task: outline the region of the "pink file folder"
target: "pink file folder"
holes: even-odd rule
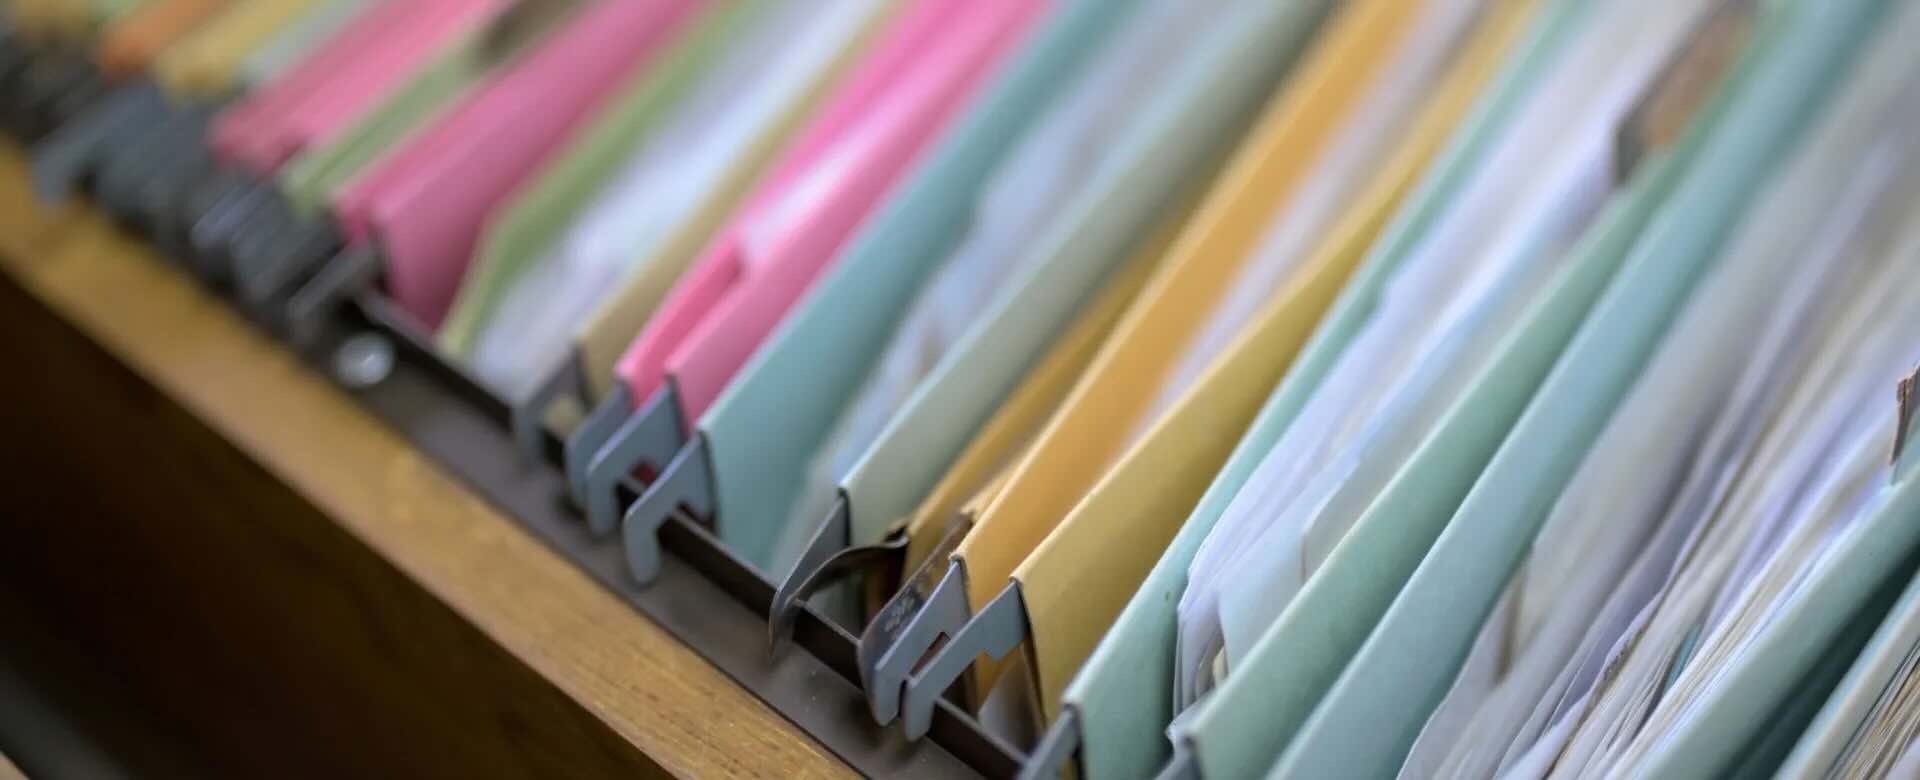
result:
[[[384,259],[388,292],[400,307],[428,328],[437,328],[452,301],[486,217],[609,93],[668,40],[702,0],[622,0],[588,4],[538,47],[388,157],[340,196],[334,208],[351,242],[377,240]]]
[[[455,36],[470,33],[512,5],[513,0],[408,0],[381,3],[367,10],[281,78],[222,114],[213,129],[214,147],[223,159],[264,175],[310,145],[322,143],[343,131],[395,90]]]
[[[636,405],[644,404],[672,376],[685,425],[691,426],[838,253],[840,248],[980,84],[1047,4],[1047,0],[919,0],[892,27],[796,143],[740,215],[716,239],[624,355],[616,369]]]

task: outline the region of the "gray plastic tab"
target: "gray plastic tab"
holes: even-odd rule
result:
[[[589,470],[593,457],[617,431],[633,411],[633,397],[624,383],[616,383],[610,393],[567,438],[563,450],[563,464],[569,494],[576,508],[584,509],[587,502]]]
[[[647,465],[661,470],[685,443],[677,393],[670,381],[636,413],[626,418],[608,439],[591,457],[585,479],[584,507],[590,530],[597,535],[605,536],[619,529],[618,486],[637,468]]]
[[[860,635],[856,651],[856,660],[863,688],[868,691],[870,707],[875,718],[881,724],[890,723],[897,715],[900,692],[913,663],[937,640],[938,635],[915,641],[918,646],[904,668],[881,667],[892,650],[903,644],[916,616],[935,598],[941,585],[954,576],[949,558],[971,528],[971,523],[957,517],[940,541],[911,576],[904,579],[900,588],[875,615]],[[953,626],[966,619],[966,610],[962,594],[959,616]]]
[[[931,727],[935,708],[947,689],[983,654],[997,660],[1004,659],[1025,641],[1028,633],[1026,612],[1018,583],[1011,581],[1003,591],[956,631],[950,632],[947,641],[921,669],[910,676],[907,682],[903,708],[904,730],[909,739],[918,739],[925,736]]]
[[[891,601],[862,635],[859,657],[862,680],[875,721],[884,725],[897,718],[910,675],[921,659],[940,639],[959,630],[969,617],[965,588],[965,576],[960,565],[945,567],[945,574],[924,598],[916,597],[897,605]],[[903,590],[894,600],[910,594]],[[882,644],[879,640],[882,636],[892,640]]]
[[[658,575],[661,563],[660,528],[677,512],[688,512],[696,519],[712,517],[714,509],[711,468],[706,456],[704,437],[697,436],[678,452],[641,496],[629,508],[622,523],[622,537],[630,574],[637,583],[649,583]]]

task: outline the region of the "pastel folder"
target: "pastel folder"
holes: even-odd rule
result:
[[[1007,552],[1023,557],[1004,579],[993,581],[994,562],[979,556],[965,571],[974,621],[954,635],[931,663],[941,671],[917,674],[907,696],[908,733],[914,735],[938,696],[982,646],[1006,642],[1010,637],[983,637],[988,618],[980,612],[991,602],[1025,614],[1013,624],[1026,626],[1045,718],[1058,714],[1058,693],[1155,559],[1250,419],[1344,277],[1342,273],[1320,274],[1306,290],[1282,288],[1281,298],[1305,301],[1303,306],[1273,310],[1258,328],[1244,329],[1235,359],[1220,358],[1212,370],[1218,377],[1193,393],[1206,400],[1183,403],[1173,428],[1163,421],[1141,443],[1127,441],[1185,349],[1238,279],[1241,267],[1263,238],[1271,215],[1287,205],[1362,99],[1416,25],[1399,0],[1372,0],[1343,7],[1289,79],[1150,285],[1021,465],[980,526],[992,528]],[[988,671],[977,684],[989,689],[997,679]],[[1063,596],[1079,603],[1073,610],[1059,610]],[[1060,580],[1077,583],[1067,597]]]
[[[1104,0],[1073,0],[1050,12],[1032,35],[876,216],[863,228],[831,270],[698,422],[694,437],[704,448],[711,473],[713,522],[740,557],[775,576],[786,572],[772,560],[792,505],[799,496],[808,460],[824,441],[840,408],[857,390],[916,291],[966,235],[992,174],[1019,146],[1104,40],[1136,6]]]
[[[636,261],[626,280],[586,317],[574,337],[574,351],[578,356],[587,401],[603,399],[615,384],[614,369],[622,352],[632,343],[678,279],[775,161],[783,145],[830,95],[834,86],[856,64],[901,5],[883,1],[837,54],[824,61],[812,63],[795,83],[771,100],[770,110],[758,115],[751,130],[723,170],[709,181],[684,183],[696,204],[680,225]]]
[[[161,85],[174,94],[209,99],[223,98],[240,87],[239,68],[249,55],[268,43],[279,32],[319,5],[322,0],[277,0],[273,2],[238,3],[225,8],[164,53],[153,64],[153,75]]]
[[[152,0],[136,10],[115,19],[106,27],[96,44],[95,59],[105,73],[114,77],[124,77],[144,69],[167,48],[185,37],[201,24],[225,8],[229,0]]]
[[[469,351],[482,320],[494,312],[509,286],[561,238],[574,219],[607,184],[672,109],[686,99],[699,73],[711,68],[731,38],[756,15],[768,12],[772,4],[763,0],[751,0],[703,9],[653,66],[633,76],[558,157],[543,166],[541,172],[488,219],[469,269],[438,336],[443,349],[457,356]]]
[[[1779,777],[1831,777],[1844,753],[1862,732],[1873,709],[1892,691],[1902,686],[1901,671],[1916,647],[1920,647],[1920,579],[1913,579],[1911,559],[1907,565],[1896,567],[1882,589],[1905,582],[1896,601],[1875,626],[1865,646],[1850,659],[1843,653],[1828,653],[1824,663],[1840,660],[1851,660],[1843,675],[1777,770]]]
[[[973,437],[919,505],[900,523],[904,541],[900,571],[925,575],[924,587],[929,589],[945,570],[947,555],[1004,486],[1016,463],[1070,392],[1140,291],[1144,288],[1182,223],[1168,220],[1159,236],[1148,239],[1126,266],[1118,270],[1085,305],[1068,328]],[[883,599],[895,591],[883,588],[874,605],[876,612]]]
[[[453,321],[441,332],[448,349],[467,360],[472,373],[513,399],[510,423],[521,451],[540,452],[548,423],[565,434],[574,432],[576,411],[593,407],[589,376],[611,378],[616,352],[589,369],[578,347],[581,331],[591,326],[604,341],[611,323],[587,323],[597,306],[588,294],[650,312],[698,253],[690,238],[708,239],[726,207],[745,196],[745,184],[774,158],[776,146],[851,64],[898,6],[882,0],[843,2],[825,13],[801,0],[783,0],[738,8],[752,15],[733,13],[702,67],[661,67],[641,92],[632,111],[614,111],[548,171],[556,180],[607,177],[601,196],[566,219],[565,229],[522,269],[509,269],[484,286],[461,292],[474,325]],[[521,232],[514,245],[526,249],[530,213],[510,213],[496,220],[501,231]],[[551,188],[537,184],[521,201],[542,210],[553,207]],[[684,70],[687,94],[669,97],[661,90]],[[621,156],[610,164],[587,156]],[[640,298],[635,290],[653,290],[652,298]],[[635,152],[606,152],[635,145]]]
[[[1518,55],[1503,64],[1491,90],[1482,95],[1472,86],[1458,86],[1469,95],[1454,93],[1455,99],[1473,102],[1473,108],[1425,174],[1416,150],[1401,159],[1407,176],[1419,175],[1420,183],[1405,199],[1381,237],[1366,253],[1359,269],[1264,408],[1236,454],[1223,469],[1185,527],[1118,621],[1113,641],[1103,642],[1089,663],[1089,683],[1070,685],[1069,702],[1080,692],[1091,702],[1109,701],[1129,688],[1097,686],[1090,681],[1132,673],[1135,668],[1165,670],[1162,679],[1141,675],[1154,693],[1140,693],[1132,701],[1170,701],[1177,603],[1191,557],[1249,475],[1304,406],[1372,312],[1394,268],[1425,239],[1472,177],[1562,44],[1581,24],[1590,5],[1568,0],[1541,16]],[[1166,741],[1138,739],[1138,730],[1168,723],[1172,713],[1150,716],[1144,724],[1123,716],[1099,717],[1110,709],[1088,706],[1074,711],[1090,719],[1081,756],[1090,772],[1109,766],[1129,776],[1152,771],[1153,760],[1169,752]],[[1127,739],[1103,740],[1101,722],[1120,724]],[[1231,723],[1264,732],[1265,714]],[[1173,755],[1192,757],[1184,740],[1176,735]],[[1135,632],[1158,631],[1136,642],[1124,642],[1119,638]],[[1164,654],[1165,662],[1132,665],[1131,660]],[[1261,736],[1236,735],[1244,745]],[[1214,697],[1229,696],[1230,685]],[[1443,126],[1428,132],[1447,133]]]
[[[1174,609],[1190,555],[1263,454],[1278,438],[1285,423],[1275,394],[1267,397],[1262,409],[1168,545],[1064,691],[1047,743],[1057,749],[1048,757],[1029,762],[1034,777],[1045,776],[1078,747],[1081,771],[1089,777],[1142,776],[1153,772],[1166,760],[1167,744],[1162,734],[1173,715],[1166,706],[1173,665]],[[1268,317],[1301,316],[1316,324],[1427,165],[1456,126],[1526,24],[1536,5],[1530,2],[1501,5],[1434,93],[1390,160],[1374,176],[1304,265],[1290,290],[1271,303]],[[1242,194],[1248,204],[1274,200],[1276,193],[1250,191]],[[1289,370],[1289,377],[1309,370],[1303,361]],[[1299,353],[1301,362],[1314,355],[1311,351]],[[1258,190],[1258,180],[1248,183],[1249,190]]]
[[[433,125],[419,132],[340,196],[334,209],[351,243],[375,242],[383,258],[387,291],[401,310],[430,330],[438,327],[463,274],[480,226],[489,211],[526,177],[618,81],[647,61],[674,33],[699,3],[695,0],[652,0],[648,2],[593,3],[576,10],[536,47]]]
[[[323,0],[318,4],[238,64],[238,79],[250,90],[259,89],[276,81],[324,46],[374,4],[375,0]]]
[[[514,3],[497,0],[481,0],[474,6],[478,14],[459,27],[446,29],[431,44],[430,57],[412,64],[412,68],[384,89],[384,93],[345,123],[305,144],[281,161],[274,177],[294,214],[307,219],[320,219],[355,181],[403,144],[412,134],[431,125],[530,48],[541,43],[543,28],[508,36],[494,32],[509,22]],[[519,40],[501,43],[505,37]]]
[[[1673,192],[1633,245],[1620,272],[1453,515],[1472,522],[1447,523],[1382,618],[1285,751],[1274,771],[1277,776],[1319,776],[1336,764],[1346,771],[1391,775],[1438,699],[1547,510],[1695,283],[1714,260],[1731,225],[1767,179],[1771,162],[1793,147],[1822,88],[1841,69],[1876,15],[1877,4],[1870,0],[1823,7],[1819,12],[1774,7],[1714,115],[1702,126],[1704,143]],[[1709,750],[1689,752],[1687,762],[1706,771],[1715,759]],[[1365,735],[1352,732],[1357,723],[1365,723]]]
[[[604,534],[616,521],[613,501],[616,484],[642,465],[662,470],[724,387],[916,159],[960,109],[1044,4],[1036,2],[994,4],[992,14],[954,0],[928,0],[908,9],[792,149],[748,207],[692,267],[616,367],[621,389],[602,404],[610,408],[643,406],[602,447],[579,447],[574,451],[594,453],[577,486],[592,528]],[[644,531],[635,530],[628,552],[650,548]]]
[[[477,29],[510,5],[510,0],[420,0],[404,3],[381,3],[362,15],[323,47],[270,86],[222,113],[213,130],[213,145],[224,159],[261,175],[272,171],[301,150],[330,139],[384,98],[435,53],[440,43],[460,33]]]
[[[769,465],[767,455],[806,455],[806,451],[770,449],[750,443],[763,433],[752,424],[725,423],[738,417],[714,406],[716,423],[696,432],[704,435],[693,440],[676,455],[676,464],[693,458],[689,466],[734,467],[742,456],[753,461],[753,474],[749,480],[734,480],[725,486],[714,484],[700,500],[707,501],[707,516],[715,523],[722,541],[763,571],[769,570],[773,547],[780,538],[780,526],[799,480],[804,461],[793,461],[793,477],[782,485],[777,465]],[[658,553],[652,528],[658,528],[674,505],[695,500],[672,488],[686,482],[663,480],[650,488],[623,519],[630,565],[638,577],[649,578]],[[679,348],[689,359],[682,368],[674,372],[674,387],[680,396],[687,396],[687,390],[699,390],[699,384],[689,384],[687,369],[699,369],[698,362],[711,364],[714,347],[697,348],[696,341]],[[853,256],[866,269],[891,266],[909,272],[917,269],[892,254],[869,254],[864,250],[854,250]],[[831,358],[813,354],[806,364],[806,372],[817,377],[831,370]],[[903,303],[910,290],[862,287],[858,292],[861,296],[899,296]],[[912,228],[904,231],[888,220],[875,234],[912,237]],[[717,448],[706,448],[712,459],[700,453],[707,442],[706,433],[714,434],[714,444],[733,442],[732,448],[724,453]],[[810,382],[791,382],[791,374],[784,391],[802,395],[810,389]],[[720,515],[711,501],[720,498],[734,501],[725,515]],[[1015,22],[1024,27],[1040,15],[1030,11]],[[815,396],[813,404],[831,406],[832,396]],[[831,422],[831,415],[823,415],[814,421],[823,428]],[[762,286],[771,297],[781,295],[781,288]],[[754,306],[740,299],[738,311],[749,311]],[[720,365],[721,374],[711,376],[726,381],[728,368]],[[694,404],[703,400],[698,393],[688,397]],[[875,271],[868,276],[868,283],[880,275]],[[753,332],[749,338],[764,338],[764,334]],[[791,305],[791,300],[780,300],[777,305]],[[788,488],[784,501],[780,494],[781,488]],[[858,375],[851,375],[846,382],[856,382]],[[850,289],[845,286],[839,286],[842,295]],[[884,330],[875,329],[873,333],[880,337]],[[800,403],[799,398],[789,398],[789,402]],[[1002,41],[1003,50],[1013,50]],[[734,342],[739,346],[747,346],[747,342]],[[839,315],[849,315],[849,311],[839,311]],[[769,330],[775,323],[765,323]],[[721,354],[729,360],[734,355]],[[736,312],[731,319],[740,319]],[[739,353],[744,360],[748,353]]]
[[[1175,81],[1123,143],[1124,151],[1091,188],[1080,195],[1042,243],[1044,256],[997,298],[993,308],[947,354],[842,485],[853,513],[851,544],[877,542],[893,521],[910,510],[931,482],[981,419],[985,418],[1053,333],[1073,302],[1110,268],[1120,250],[1168,212],[1168,198],[1195,199],[1304,45],[1328,5],[1304,3],[1237,8],[1245,20],[1226,27],[1187,63]],[[926,600],[903,593],[914,605],[913,615],[880,622],[902,628],[896,632],[870,629],[862,635],[862,670],[877,720],[893,720],[912,664],[945,632],[957,629],[970,610],[964,610],[969,580],[989,599],[1027,550],[1008,545],[990,528],[1010,493],[1003,493],[955,551],[954,563]]]

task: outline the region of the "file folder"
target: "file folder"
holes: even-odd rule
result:
[[[1834,776],[1846,767],[1861,767],[1863,755],[1869,752],[1874,715],[1903,706],[1894,699],[1911,675],[1914,649],[1920,646],[1920,581],[1897,569],[1890,584],[1898,584],[1903,573],[1908,575],[1897,602],[1893,605],[1816,716],[1777,771],[1783,777]],[[1822,663],[1844,659],[1829,655]]]
[[[838,411],[866,375],[913,294],[963,239],[981,209],[990,177],[1039,125],[1048,104],[1059,99],[1101,42],[1135,12],[1133,3],[1071,2],[1050,10],[1031,36],[878,213],[855,236],[842,256],[697,423],[695,437],[704,441],[714,486],[715,526],[741,556],[778,579],[794,565],[775,556],[791,506],[799,496],[808,459],[821,447]]]
[[[701,214],[704,183],[734,176],[743,154],[759,165],[767,158],[766,121],[792,122],[784,101],[805,101],[847,61],[890,6],[872,1],[836,4],[827,14],[808,2],[785,1],[727,7],[717,35],[693,36],[680,47],[699,45],[706,49],[697,62],[662,62],[630,96],[628,104],[609,111],[504,215],[495,219],[483,258],[516,263],[489,277],[470,277],[441,340],[468,362],[476,376],[500,389],[515,405],[515,428],[524,448],[536,446],[549,410],[564,392],[589,409],[578,355],[569,353],[571,339],[600,300],[624,278],[642,275],[673,281],[694,255],[685,248],[670,260],[653,258],[653,249],[673,243],[689,217],[713,221]]]
[[[1771,356],[1835,308],[1832,302],[1807,311],[1856,256],[1872,252],[1858,226],[1868,213],[1905,214],[1905,206],[1867,205],[1884,186],[1884,156],[1864,152],[1876,144],[1860,134],[1834,140],[1834,128],[1898,125],[1884,115],[1862,116],[1853,100],[1841,99],[1820,133],[1743,221],[1740,232],[1691,301],[1544,521],[1526,566],[1508,587],[1522,598],[1510,633],[1520,638],[1493,695],[1474,717],[1473,730],[1446,757],[1450,776],[1475,776],[1520,763],[1523,753],[1561,752],[1545,732],[1599,710],[1600,672],[1625,633],[1646,633],[1642,611],[1671,600],[1661,595],[1696,527],[1710,496],[1725,495],[1719,470],[1756,435],[1754,403],[1778,394],[1771,381],[1742,375],[1785,359]],[[1768,750],[1747,750],[1745,763],[1764,766]],[[1799,732],[1784,717],[1773,722],[1788,741]],[[1652,639],[1634,643],[1633,657],[1654,652]],[[1742,522],[1736,515],[1717,525]]]
[[[1135,451],[1129,476],[1116,482],[1105,466],[1128,447],[1131,430],[1146,422],[1151,403],[1181,357],[1242,274],[1273,215],[1297,199],[1316,162],[1367,106],[1375,84],[1393,79],[1392,68],[1430,70],[1448,47],[1429,45],[1424,55],[1403,59],[1398,56],[1426,13],[1409,14],[1403,3],[1356,3],[1342,10],[1282,93],[1148,290],[1030,453],[983,522],[1024,528],[1030,539],[1001,538],[1006,550],[1033,549],[1004,582],[969,580],[986,586],[999,602],[1026,613],[1015,623],[1030,627],[1045,717],[1057,713],[1057,693],[1147,568],[1203,486],[1174,476],[1219,463],[1318,315],[1312,304],[1274,316],[1253,354],[1213,368],[1232,378],[1206,393],[1210,400],[1185,413],[1185,425],[1148,438],[1155,446]],[[1057,534],[1083,514],[1076,504],[1092,505],[1098,529],[1073,535],[1082,551],[1099,538],[1129,547],[1079,559],[1069,552],[1041,560],[1043,550],[1074,550],[1076,542],[1040,542]],[[1070,596],[1080,607],[1049,614],[1032,585],[1062,578],[1068,568],[1084,583]],[[957,670],[978,651],[971,625],[952,638],[931,662],[943,670]],[[953,680],[929,672],[918,675],[909,692],[909,716],[931,712],[933,698]],[[1329,299],[1342,277],[1329,273],[1303,296],[1306,301]],[[1468,4],[1430,7],[1456,27],[1466,20]],[[1120,506],[1106,505],[1103,496],[1124,497]]]
[[[757,16],[770,12],[772,3],[757,0],[702,9],[653,66],[633,75],[591,120],[578,137],[488,221],[446,321],[437,336],[442,348],[457,357],[468,353],[482,319],[497,306],[507,287],[561,238],[574,215],[582,211],[657,126],[679,102],[687,99],[696,75],[713,67],[729,41]]]
[[[952,427],[990,409],[1006,376],[1017,375],[1030,344],[1053,331],[1063,296],[1073,296],[1110,264],[1114,245],[1127,241],[1149,213],[1168,213],[1158,201],[1170,195],[1167,181],[1183,181],[1196,195],[1207,182],[1194,171],[1212,171],[1299,50],[1327,8],[1323,4],[1236,7],[1247,16],[1218,30],[1221,40],[1203,47],[1205,56],[1187,62],[1174,87],[1127,143],[1121,164],[1108,169],[1045,240],[1046,253],[943,358],[906,407],[843,483],[858,523],[869,500],[880,508],[864,516],[875,525],[853,530],[853,543],[864,544],[884,533],[888,518],[901,516],[915,496],[902,490],[918,481],[934,450],[929,443],[961,440],[967,429]],[[979,586],[989,599],[1022,555],[993,541],[991,508],[954,553],[956,562],[909,622],[906,615],[886,622],[906,630],[879,633],[871,627],[862,636],[863,675],[878,719],[891,721],[910,667],[941,635],[957,630],[968,614],[966,595],[969,561],[979,550],[978,571],[999,566],[983,577],[997,586]]]
[[[1633,248],[1621,272],[1454,515],[1474,522],[1448,524],[1382,619],[1289,746],[1275,770],[1281,776],[1316,776],[1334,762],[1352,772],[1356,744],[1375,744],[1362,765],[1391,773],[1445,684],[1431,679],[1451,672],[1492,601],[1533,531],[1532,524],[1557,492],[1701,273],[1713,263],[1720,243],[1754,191],[1766,182],[1770,162],[1793,147],[1810,105],[1818,105],[1820,88],[1840,69],[1877,13],[1869,1],[1806,16],[1776,8],[1735,82],[1724,112],[1711,120],[1700,156]],[[1352,732],[1361,719],[1369,724],[1365,736]]]
[[[875,613],[898,590],[913,589],[923,594],[944,574],[948,555],[1000,491],[1015,464],[1081,376],[1128,307],[1144,287],[1183,223],[1170,220],[1152,237],[1101,288],[1075,320],[968,443],[916,509],[896,526],[903,541],[898,571],[915,574],[914,581],[867,589],[879,597],[868,600]]]
[[[929,1],[909,8],[795,145],[730,229],[716,238],[623,356],[617,367],[621,389],[602,406],[640,410],[601,447],[573,446],[573,451],[593,454],[589,463],[571,462],[577,497],[586,507],[590,526],[603,534],[616,522],[612,498],[616,484],[642,465],[664,470],[718,394],[919,156],[965,104],[1045,3],[1025,2],[996,5],[991,15],[952,1]],[[633,522],[628,555],[643,556],[655,546],[650,531]]]
[[[1172,690],[1174,601],[1192,551],[1265,448],[1271,446],[1281,428],[1269,400],[1160,557],[1063,693],[1062,723],[1052,728],[1080,748],[1082,772],[1091,777],[1145,775],[1164,763],[1167,744],[1161,733],[1171,719],[1166,692]],[[1456,126],[1534,14],[1537,3],[1519,2],[1495,5],[1470,44],[1423,109],[1390,161],[1383,165],[1303,267],[1293,289],[1302,294],[1277,296],[1268,316],[1303,316],[1308,327],[1314,325],[1392,216],[1395,209]],[[1322,297],[1317,303],[1306,293],[1318,291]],[[1256,202],[1261,197],[1250,193],[1241,197]],[[1258,188],[1257,178],[1246,185]]]
[[[382,95],[332,131],[303,144],[282,160],[273,177],[295,215],[308,219],[325,219],[332,206],[361,175],[377,167],[386,155],[402,147],[412,134],[432,125],[528,50],[539,45],[550,30],[539,27],[513,36],[513,44],[499,43],[505,36],[492,32],[510,18],[511,3],[483,0],[474,6],[479,15],[460,28],[446,30],[431,44],[431,58],[412,64],[400,79],[386,86]]]
[[[375,0],[322,0],[297,21],[247,57],[238,67],[240,80],[253,90],[272,84],[326,45],[372,6]]]
[[[268,174],[294,155],[315,144],[326,142],[387,96],[436,53],[444,41],[479,28],[509,6],[508,0],[424,0],[404,3],[382,3],[358,17],[348,27],[285,76],[222,114],[214,130],[213,144],[227,160],[260,175]]]
[[[387,290],[400,308],[428,329],[438,328],[465,268],[481,219],[551,151],[621,78],[648,61],[698,4],[695,0],[655,0],[648,2],[591,4],[576,11],[537,47],[433,125],[414,136],[340,196],[334,207],[350,243],[377,242],[383,258]]]
[[[824,557],[847,544],[847,513],[834,509],[841,483],[910,399],[919,384],[1016,279],[1046,256],[1030,248],[1064,217],[1067,208],[1117,158],[1118,142],[1164,91],[1174,64],[1221,23],[1214,17],[1193,14],[1173,3],[1155,2],[1126,17],[1123,24],[1104,39],[1081,75],[1045,107],[1045,115],[983,184],[965,233],[909,300],[860,379],[837,408],[824,435],[804,465],[798,496],[789,509],[775,551],[776,570],[789,569],[796,557],[804,561],[787,579],[810,578]],[[784,602],[793,591],[783,587],[775,599]],[[865,546],[848,549],[854,556]]]
[[[1490,90],[1473,98],[1473,110],[1399,210],[1376,245],[1367,251],[1358,274],[1343,290],[1328,318],[1322,323],[1251,429],[1242,449],[1224,469],[1187,524],[1190,535],[1174,540],[1164,561],[1120,618],[1125,632],[1130,621],[1165,620],[1162,650],[1171,654],[1175,630],[1172,600],[1185,586],[1189,559],[1244,481],[1308,400],[1366,318],[1395,266],[1431,232],[1480,165],[1564,43],[1585,22],[1589,4],[1563,1],[1543,15],[1516,56],[1501,66]],[[1097,722],[1083,732],[1088,742],[1082,756],[1091,772],[1110,765],[1130,774],[1169,750],[1167,742],[1139,739],[1136,732],[1124,739],[1104,740]],[[1123,652],[1136,647],[1143,653],[1154,653],[1155,643],[1124,644],[1116,640],[1103,645],[1090,663],[1106,680],[1126,668]],[[1074,685],[1091,700],[1110,688]],[[1408,161],[1410,177],[1421,167],[1416,156]],[[1256,729],[1265,722],[1251,717],[1241,724]],[[1175,758],[1192,755],[1181,744]],[[1170,657],[1164,667],[1171,676],[1175,665]],[[1095,718],[1094,707],[1079,712]],[[1102,719],[1120,724],[1121,715]]]
[[[776,456],[747,442],[770,433],[779,434],[783,425],[756,426],[749,421],[755,410],[768,408],[727,392],[725,405],[714,405],[690,445],[677,459],[704,448],[705,456],[693,464],[715,469],[709,480],[714,500],[731,501],[723,514],[715,503],[709,513],[723,541],[763,571],[775,571],[780,564],[771,557],[781,534],[780,526],[793,493],[782,499],[779,492],[795,488],[798,469],[783,476],[781,456],[797,456],[794,466],[804,466],[805,451],[785,450]],[[635,572],[649,572],[650,556],[654,554],[655,531],[673,506],[693,501],[683,493],[668,488],[680,483],[663,480],[644,495],[625,516],[624,537]],[[846,260],[835,260],[836,271],[854,262],[852,273],[864,274],[870,284],[888,270],[912,273],[925,268],[903,262],[898,255],[877,253],[858,242]],[[936,223],[921,222],[915,227],[904,228],[893,218],[904,211],[884,211],[873,224],[872,240],[879,242],[943,237],[934,231]],[[821,387],[797,378],[779,389],[787,412],[797,412],[796,405],[812,408],[830,408],[840,399],[822,394],[807,400],[805,396]],[[852,381],[858,376],[847,374],[837,358],[814,354],[799,373],[812,379]],[[869,286],[851,300],[865,299],[868,304],[885,304],[905,296],[908,291],[883,284]],[[759,363],[754,375],[775,376],[791,368],[785,351],[776,351],[771,359],[780,363]],[[862,323],[861,307],[849,304],[834,314],[834,321],[858,327]],[[741,474],[728,469],[742,464],[741,457],[747,458],[755,478],[723,485],[710,481]],[[903,196],[913,200],[889,202],[916,211],[923,207],[911,185]],[[932,175],[947,176],[958,170],[937,156]],[[821,295],[844,296],[850,288],[835,285]],[[793,323],[798,328],[811,329],[809,317]],[[766,384],[754,383],[747,392],[765,392]],[[963,126],[958,137],[971,138],[972,127]],[[684,392],[686,385],[676,381],[676,388]],[[909,216],[922,219],[927,211]],[[926,254],[916,249],[905,254]],[[732,447],[722,452],[722,443]],[[949,221],[947,230],[958,224]],[[1025,26],[1032,17],[1019,22]],[[684,368],[677,377],[686,377]]]
[[[1275,619],[1324,559],[1328,549],[1352,527],[1492,356],[1502,332],[1520,326],[1524,308],[1571,257],[1558,249],[1585,225],[1612,181],[1611,136],[1633,96],[1665,56],[1664,44],[1679,34],[1682,19],[1664,19],[1664,33],[1623,56],[1614,49],[1638,20],[1617,6],[1576,53],[1554,68],[1554,88],[1535,103],[1473,187],[1463,194],[1440,232],[1425,242],[1381,293],[1380,307],[1280,444],[1262,461],[1254,481],[1236,498],[1196,555],[1191,581],[1181,599],[1180,700],[1191,701],[1218,681]],[[1610,68],[1609,77],[1594,84],[1594,99],[1578,106],[1575,90]]]
[[[574,334],[573,350],[578,356],[585,398],[590,404],[605,398],[615,384],[614,369],[622,352],[639,333],[682,274],[772,164],[785,143],[831,93],[902,6],[894,3],[881,3],[863,21],[860,28],[839,41],[838,51],[826,58],[806,58],[787,73],[791,80],[767,85],[765,110],[753,115],[752,127],[723,169],[714,171],[712,178],[699,183],[682,182],[691,204],[684,220],[674,230],[657,238],[634,262],[627,278],[585,318]]]

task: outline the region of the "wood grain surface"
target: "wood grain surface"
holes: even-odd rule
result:
[[[49,210],[32,202],[17,149],[0,149],[0,399],[0,507],[0,585],[21,589],[104,654],[133,697],[240,774],[474,776],[844,776],[848,769],[713,667],[520,530],[191,282],[83,206]]]

